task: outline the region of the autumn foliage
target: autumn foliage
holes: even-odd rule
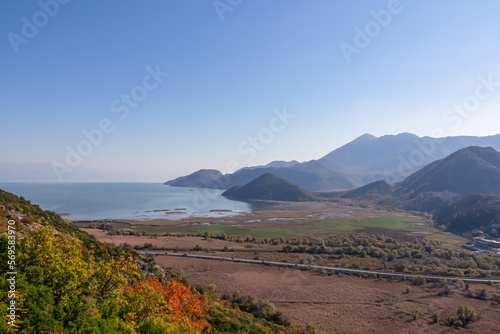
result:
[[[161,282],[149,279],[141,282],[135,288],[129,287],[124,287],[124,298],[128,303],[131,310],[127,315],[130,320],[135,320],[134,323],[147,321],[154,318],[156,322],[171,323],[183,323],[189,330],[196,329],[201,330],[209,326],[208,322],[203,319],[205,308],[205,300],[199,295],[193,292],[187,287],[176,281],[170,281],[165,288]]]

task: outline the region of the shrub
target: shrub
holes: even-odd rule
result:
[[[309,323],[307,323],[306,330],[308,332],[312,332],[310,333],[316,334],[318,333],[316,328],[313,324]]]
[[[442,290],[438,293],[438,296],[447,296],[451,294],[452,293],[451,288],[447,285],[445,285]]]
[[[440,321],[440,313],[437,311],[433,313],[432,318],[432,322],[436,324],[437,323]]]
[[[488,298],[488,294],[486,290],[484,289],[483,289],[478,293],[476,298],[478,299],[485,300]]]
[[[491,298],[493,304],[498,305],[500,305],[500,295],[495,293],[494,293]]]
[[[418,317],[420,312],[419,309],[415,308],[414,310],[413,308],[412,315],[414,321],[417,320]]]
[[[413,285],[417,285],[418,286],[426,284],[426,280],[424,276],[417,276],[413,278],[412,283]]]
[[[268,320],[273,322],[279,325],[287,327],[293,326],[290,318],[285,315],[280,311],[279,311],[269,316],[268,315]]]
[[[451,326],[457,327],[463,327],[467,326],[470,322],[473,322],[477,320],[477,315],[475,309],[471,306],[467,304],[468,305],[460,305],[457,310],[457,314],[455,316],[451,316],[448,320]]]

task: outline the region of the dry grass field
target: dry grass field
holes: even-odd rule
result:
[[[289,316],[297,327],[304,328],[308,322],[327,333],[381,333],[385,334],[400,333],[461,333],[498,334],[500,327],[500,307],[492,305],[491,302],[468,298],[463,289],[455,288],[450,296],[442,297],[436,295],[443,289],[429,283],[423,286],[414,286],[407,282],[390,282],[386,280],[365,279],[351,276],[321,275],[297,270],[256,265],[207,260],[158,256],[154,259],[163,267],[176,271],[182,270],[190,281],[196,285],[204,285],[215,284],[217,294],[232,293],[239,288],[242,295],[249,295],[268,300],[275,304],[277,308]],[[457,307],[462,304],[469,304],[476,309],[479,320],[460,330],[449,327],[446,321],[448,317],[456,313]],[[471,289],[478,290],[485,288],[491,293],[500,293],[497,287],[482,285],[471,285]],[[431,321],[434,312],[439,312],[441,320],[436,325]],[[418,310],[418,317],[413,321],[414,310]],[[406,287],[410,287],[410,292],[406,293]]]
[[[190,236],[177,237],[175,236],[160,236],[156,237],[146,236],[120,235],[110,235],[105,231],[97,229],[82,228],[81,230],[95,236],[99,241],[107,243],[112,243],[116,245],[120,245],[126,243],[132,246],[143,246],[148,243],[152,244],[156,248],[161,248],[163,247],[169,250],[191,250],[197,245],[205,249],[209,249],[215,251],[220,251],[227,247],[236,250],[275,251],[281,249],[282,246],[262,245],[251,243],[240,243],[215,239],[210,239],[204,240],[204,237]]]

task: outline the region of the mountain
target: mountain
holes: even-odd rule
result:
[[[359,185],[359,180],[347,171],[337,167],[325,161],[319,161],[314,160],[304,163],[300,163],[287,167],[270,167],[244,168],[239,170],[232,174],[227,174],[223,175],[219,172],[214,170],[201,170],[192,174],[164,183],[165,185],[185,187],[201,187],[223,189],[227,189],[234,186],[246,184],[264,174],[270,173],[285,179],[310,191],[327,191],[333,189],[352,189]]]
[[[187,179],[179,178],[165,183],[174,186],[192,186],[227,189],[233,186],[245,184],[266,173],[271,173],[310,191],[319,191],[350,190],[380,180],[384,180],[388,183],[393,184],[401,181],[430,163],[443,158],[460,149],[470,146],[492,147],[500,151],[500,135],[481,137],[464,136],[439,138],[419,137],[410,133],[402,133],[397,135],[389,135],[378,137],[369,134],[365,134],[326,155],[320,159],[301,163],[276,161],[264,166],[247,167],[239,170],[232,174],[219,175],[215,180],[209,179],[209,183],[204,179],[196,180],[197,174],[191,174]]]
[[[450,195],[461,195],[485,193],[491,193],[500,194],[500,153],[491,147],[479,147],[469,147],[459,150],[445,158],[434,162],[430,164],[408,177],[403,181],[398,184],[399,189],[395,194],[409,193],[418,194],[428,192],[433,192],[442,193]]]
[[[235,173],[240,172],[238,171],[253,169],[261,168],[280,167],[278,168],[285,167],[290,167],[300,163],[299,162],[295,160],[289,161],[276,160],[269,163],[265,165],[261,165],[248,167],[244,167],[236,171]]]
[[[481,230],[491,237],[500,237],[497,228],[500,224],[500,152],[490,147],[483,147],[471,146],[459,150],[443,159],[433,162],[409,176],[398,184],[390,185],[383,181],[377,181],[351,191],[340,193],[320,194],[324,198],[348,198],[362,202],[367,201],[383,206],[432,213],[436,225],[441,227],[451,232],[470,236],[474,231]]]
[[[349,143],[331,152],[319,160],[327,160],[332,164],[359,174],[363,185],[373,181],[383,179],[390,183],[397,183],[431,162],[441,159],[458,150],[470,146],[492,147],[500,151],[500,135],[482,137],[464,136],[439,138],[421,137],[408,133],[403,133],[396,135],[387,135],[378,138],[368,134],[363,135]]]
[[[379,180],[369,184],[347,192],[339,197],[345,198],[365,200],[369,200],[380,199],[387,196],[392,194],[393,186],[392,186],[383,180]]]
[[[244,169],[232,174],[227,174],[220,178],[216,183],[225,186],[222,188],[228,188],[233,186],[245,184],[266,173],[273,174],[310,191],[327,191],[333,189],[352,189],[359,185],[359,182],[355,176],[351,176],[348,171],[337,167],[325,161],[312,160],[312,161],[294,165],[290,167],[272,167],[252,169]]]
[[[164,185],[167,185],[179,187],[195,187],[200,188],[204,187],[211,188],[218,188],[217,184],[215,180],[223,176],[223,175],[220,171],[211,169],[203,169],[186,176],[180,177],[170,181],[164,183]]]
[[[265,173],[254,180],[242,186],[233,186],[222,194],[224,197],[235,200],[245,200],[243,201],[256,200],[295,201],[309,201],[317,198],[310,192],[304,189],[270,173]]]
[[[277,161],[273,161],[264,166],[265,167],[290,167],[299,164],[299,162],[295,160],[290,161],[286,161],[278,160]]]

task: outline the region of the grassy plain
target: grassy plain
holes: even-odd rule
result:
[[[258,239],[307,237],[314,238],[321,238],[333,234],[352,233],[364,232],[370,234],[381,234],[405,240],[412,240],[416,238],[424,238],[442,241],[447,246],[451,248],[457,248],[466,241],[458,236],[436,229],[429,217],[414,214],[402,211],[392,211],[377,209],[369,207],[349,206],[332,203],[305,202],[299,203],[275,202],[259,203],[254,212],[232,217],[210,218],[186,218],[178,220],[164,219],[159,219],[147,221],[104,221],[111,229],[127,234],[131,232],[135,234],[158,235],[178,235],[227,234]],[[103,222],[75,222],[78,227],[85,228],[99,227]]]

